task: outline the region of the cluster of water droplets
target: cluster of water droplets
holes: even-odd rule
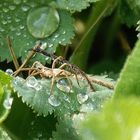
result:
[[[34,76],[29,76],[26,80],[26,85],[29,87],[33,88],[38,91],[42,89],[42,86],[37,80]]]

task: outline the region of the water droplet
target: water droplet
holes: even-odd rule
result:
[[[38,82],[34,76],[30,76],[26,79],[26,83],[28,87],[36,88],[36,87],[38,84]]]
[[[9,5],[9,9],[11,10],[15,10],[16,8],[16,6],[14,5]]]
[[[83,94],[79,93],[81,94],[77,94],[77,98],[79,103],[81,104],[88,100],[88,95],[87,94]]]
[[[63,38],[62,40],[64,43],[65,39],[65,38]]]
[[[48,46],[49,48],[53,47],[53,44],[49,44]]]
[[[137,34],[138,39],[140,39],[140,33]]]
[[[57,85],[56,83],[57,88],[64,92],[68,92],[68,94],[71,90],[71,88],[69,84],[70,84],[66,78],[61,78],[63,79],[58,80]]]
[[[37,84],[34,88],[38,91],[42,89],[42,85],[41,84]]]
[[[7,22],[8,21],[4,20],[2,22],[3,25],[7,24]]]
[[[53,37],[58,38],[59,36],[59,34],[57,34]]]
[[[91,112],[94,110],[94,107],[92,103],[88,103],[86,104],[82,104],[80,110],[82,112],[86,112],[84,113]]]
[[[20,25],[20,28],[21,30],[24,29],[24,25]]]
[[[6,69],[8,70],[4,71],[10,75],[14,74],[13,73],[13,70],[11,69]]]
[[[28,14],[27,21],[27,26],[29,31],[32,35],[33,36],[36,38],[45,38],[49,36],[58,28],[60,19],[59,18],[58,12],[53,8],[49,7],[40,7],[42,8],[37,8],[33,10]]]
[[[60,105],[62,103],[53,95],[52,95],[48,98],[48,101],[52,106],[56,107]]]
[[[64,95],[64,97],[63,97],[65,101],[68,101],[66,102],[70,103],[70,100],[68,96]]]
[[[139,24],[140,24],[140,20],[136,23]]]
[[[66,31],[63,31],[62,34],[66,34]]]
[[[6,31],[1,27],[0,26],[0,31],[2,32]]]
[[[42,43],[42,44],[40,48],[44,50],[45,49],[47,48],[47,42],[46,42]]]
[[[14,3],[18,5],[21,3],[21,0],[14,0]]]
[[[20,19],[19,18],[15,18],[15,22],[20,22]]]
[[[3,10],[2,8],[3,12],[7,13],[9,10],[8,8],[3,8]]]
[[[6,97],[8,98],[4,100],[3,105],[6,109],[11,109],[12,104],[13,102],[13,98],[9,97]]]
[[[17,86],[23,85],[23,84],[25,80],[22,78],[18,76],[13,80],[13,84],[15,85],[19,85]]]
[[[140,27],[139,25],[136,29],[136,31],[140,31]]]
[[[21,32],[16,32],[16,35],[19,36],[21,35]]]
[[[21,7],[22,11],[26,12],[31,8],[29,6],[25,5],[24,5]]]

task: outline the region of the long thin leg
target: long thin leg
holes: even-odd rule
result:
[[[57,62],[58,61],[62,61],[64,58],[61,56],[57,57],[53,62],[52,65],[52,69],[54,69]]]

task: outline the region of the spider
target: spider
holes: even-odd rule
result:
[[[51,81],[50,93],[52,94],[53,87],[56,80],[56,78],[65,78],[67,79],[69,84],[71,88],[70,88],[71,90],[72,86],[71,82],[69,78],[69,76],[73,76],[73,74],[63,69],[64,66],[65,68],[65,65],[62,65],[58,68],[50,68],[46,67],[38,61],[34,62],[31,68],[22,68],[21,71],[29,71],[28,74],[32,76],[36,76],[38,75],[42,77],[51,78],[52,78]]]

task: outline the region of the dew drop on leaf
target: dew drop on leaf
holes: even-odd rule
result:
[[[54,95],[51,95],[48,99],[49,104],[50,104],[55,107],[59,106],[61,103]]]
[[[56,83],[57,88],[64,92],[65,92],[69,93],[71,90],[71,88],[67,79],[65,78],[58,80],[57,85]]]
[[[77,99],[80,104],[81,104],[88,100],[88,95],[80,93],[78,94],[77,95]]]
[[[14,74],[13,73],[13,70],[11,69],[7,69],[5,72],[10,75]]]
[[[9,9],[13,11],[14,10],[16,9],[16,6],[14,5],[9,5]]]
[[[21,3],[21,0],[14,0],[14,3],[18,5]]]
[[[11,109],[12,104],[13,102],[13,98],[9,97],[8,97],[4,100],[3,105],[6,109]]]
[[[53,8],[49,7],[39,7],[41,8],[37,8],[33,10],[28,14],[27,21],[27,26],[30,33],[30,34],[36,38],[45,38],[49,36],[58,28],[59,24],[60,21],[58,12]]]
[[[82,104],[80,110],[82,112],[86,112],[84,113],[91,112],[94,110],[94,107],[92,103],[88,103],[86,104]]]
[[[18,76],[14,79],[13,84],[18,85],[22,85],[24,83],[24,79]]]
[[[29,87],[36,88],[36,87],[38,84],[38,82],[34,76],[29,76],[26,80],[26,85]]]
[[[26,12],[31,8],[29,6],[25,5],[24,5],[21,7],[22,11]]]
[[[42,89],[42,85],[38,84],[33,88],[38,91]]]

